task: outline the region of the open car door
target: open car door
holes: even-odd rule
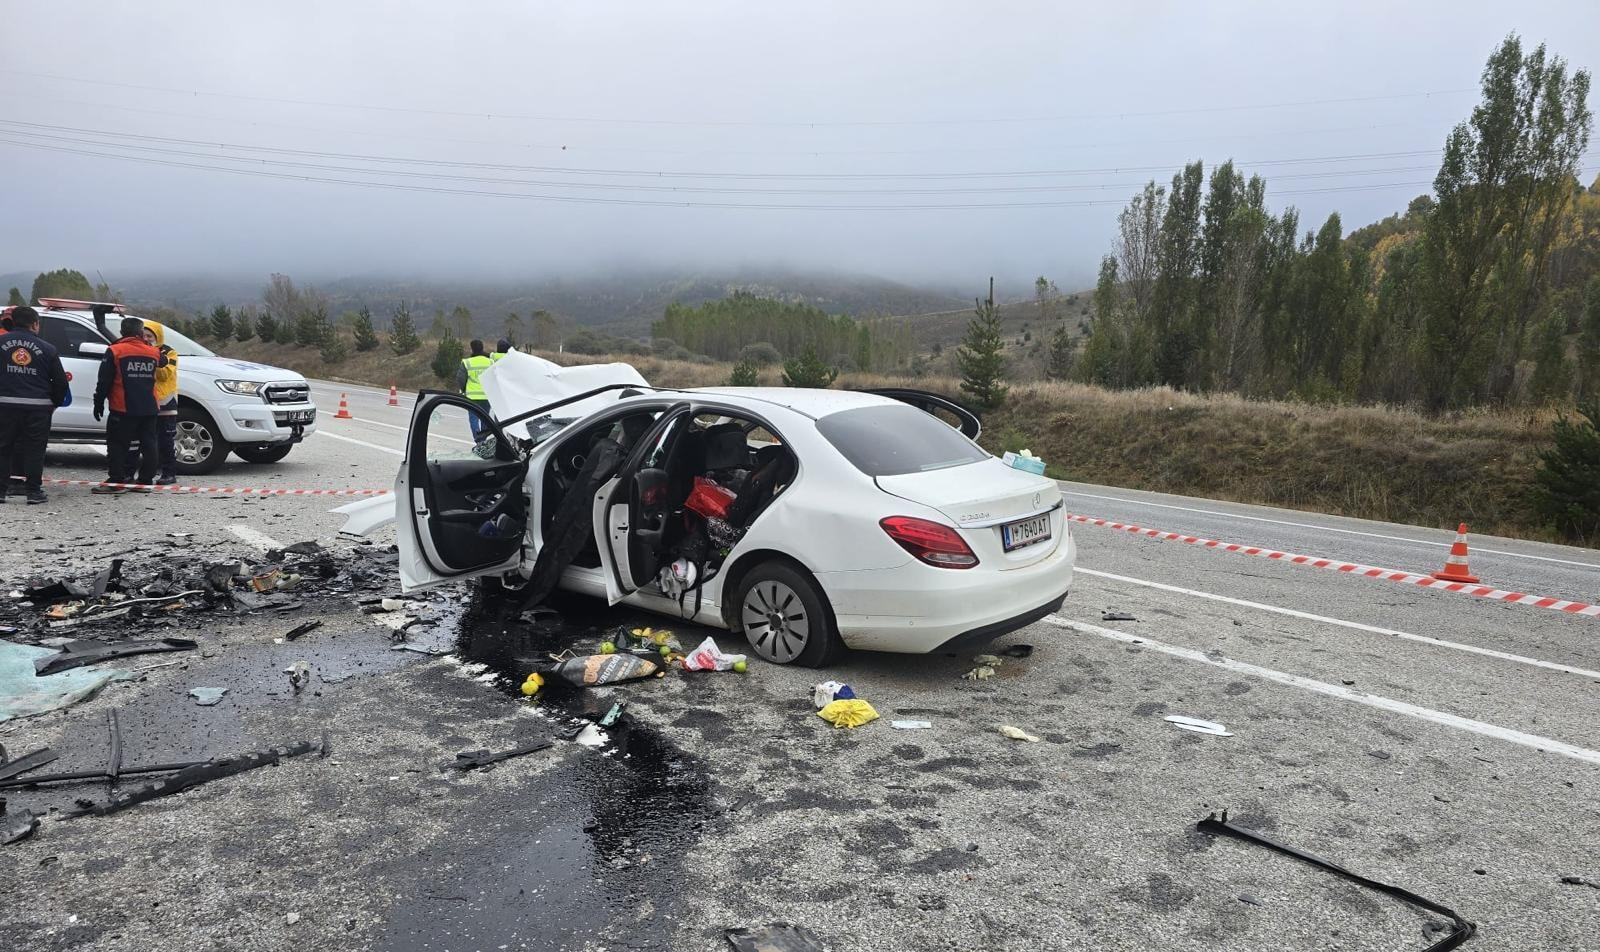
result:
[[[408,436],[406,456],[395,483],[401,586],[407,592],[457,578],[497,575],[517,568],[522,561],[528,506],[524,485],[528,464],[519,447],[504,436],[495,420],[461,395],[424,390],[418,395]]]
[[[965,406],[944,396],[920,390],[901,388],[866,389],[862,392],[891,398],[925,411],[958,429],[971,440],[976,441],[981,433],[981,422],[976,412]]]
[[[616,476],[599,489],[594,501],[593,526],[605,577],[608,600],[612,605],[651,582],[659,572],[660,556],[669,540],[675,502],[672,498],[667,472],[675,448],[692,420],[692,406],[686,402],[670,406],[638,440]]]

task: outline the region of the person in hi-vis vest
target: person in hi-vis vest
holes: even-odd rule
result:
[[[457,377],[457,387],[466,398],[478,406],[486,418],[490,413],[490,405],[481,383],[481,376],[495,361],[485,352],[484,341],[475,339],[470,342],[471,354],[463,359]],[[469,421],[474,442],[479,440],[482,427],[482,419],[476,414],[469,414]]]

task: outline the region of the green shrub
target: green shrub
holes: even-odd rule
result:
[[[1540,464],[1535,473],[1531,499],[1538,514],[1570,538],[1588,540],[1600,537],[1600,397],[1585,402],[1579,406],[1582,420],[1560,415],[1552,427],[1553,446],[1540,452]]]
[[[753,387],[758,385],[759,381],[757,367],[749,361],[742,360],[734,365],[728,383],[731,387]]]
[[[783,382],[785,386],[791,387],[824,389],[830,387],[838,375],[838,370],[824,363],[818,356],[814,347],[807,347],[801,355],[784,363]]]

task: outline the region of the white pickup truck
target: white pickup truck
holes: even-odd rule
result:
[[[292,371],[218,355],[169,327],[164,330],[164,342],[179,354],[179,420],[177,436],[177,468],[180,475],[200,475],[215,471],[232,451],[248,463],[275,463],[285,458],[294,445],[315,431],[316,410],[307,380]],[[37,307],[41,317],[41,335],[58,349],[70,380],[71,402],[53,413],[50,443],[103,443],[105,424],[93,418],[93,398],[101,358],[116,335],[116,324],[126,313],[123,305],[42,297]]]

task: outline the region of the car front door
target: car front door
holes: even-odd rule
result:
[[[57,348],[64,368],[69,377],[70,404],[56,410],[51,421],[52,431],[104,431],[104,422],[93,419],[93,397],[97,384],[101,358],[109,344],[94,328],[74,320],[41,314],[41,336]]]
[[[614,605],[653,580],[659,567],[659,555],[670,517],[666,473],[676,442],[692,420],[692,407],[685,402],[669,407],[637,441],[617,475],[600,488],[594,499],[593,527],[604,572],[608,602]]]
[[[402,586],[407,592],[454,579],[498,575],[517,569],[523,560],[529,505],[525,484],[529,464],[521,448],[506,437],[497,423],[478,407],[458,394],[423,390],[415,405],[403,462],[395,486]]]

